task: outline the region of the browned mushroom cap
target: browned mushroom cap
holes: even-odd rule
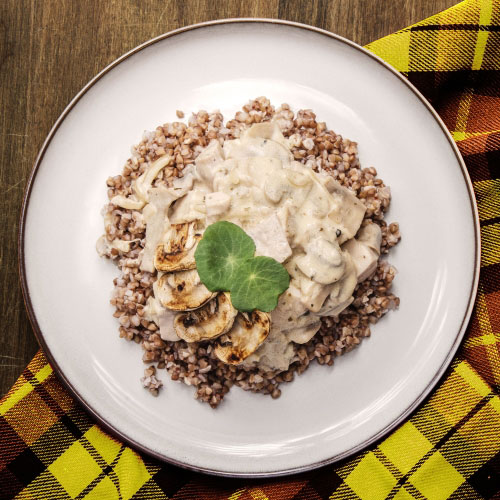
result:
[[[174,321],[174,327],[176,332],[179,337],[187,342],[198,342],[215,338],[229,331],[233,324],[237,311],[231,304],[229,293],[220,293],[216,297],[203,307],[199,309],[178,315]]]
[[[163,307],[177,311],[184,311],[196,309],[202,306],[215,296],[216,294],[209,291],[201,282],[197,270],[192,270],[163,274],[154,284],[154,289],[155,297],[159,300]]]
[[[250,313],[239,313],[235,321],[232,329],[225,335],[219,338],[214,351],[217,357],[222,361],[227,364],[237,365],[257,350],[267,337],[270,331],[271,323],[270,318],[268,314],[260,311],[254,311]]]
[[[188,223],[172,224],[168,236],[168,242],[157,246],[155,253],[154,265],[157,270],[168,272],[194,269],[196,266],[194,255],[198,241],[201,239],[201,234],[196,233],[196,221]]]

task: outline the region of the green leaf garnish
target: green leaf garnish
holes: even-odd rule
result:
[[[236,270],[234,277],[235,280],[231,290],[231,302],[235,308],[241,311],[249,312],[255,309],[266,312],[271,311],[276,308],[279,296],[289,287],[290,276],[284,267],[273,258],[262,256],[258,256],[243,262]]]
[[[211,291],[229,291],[231,295],[231,300],[234,307],[241,311],[249,312],[255,309],[266,312],[273,310],[277,305],[279,296],[289,287],[290,276],[284,267],[274,259],[262,256],[254,257],[255,243],[238,225],[225,221],[220,221],[208,226],[195,252],[195,259],[198,273],[203,284]]]
[[[230,291],[231,285],[235,282],[234,273],[241,263],[253,257],[255,250],[255,245],[252,238],[245,233],[238,225],[225,221],[219,221],[209,226],[204,233],[202,239],[199,243],[195,253],[195,259],[199,276],[204,285],[211,291]]]

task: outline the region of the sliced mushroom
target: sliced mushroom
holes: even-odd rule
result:
[[[159,244],[156,248],[154,262],[155,268],[160,271],[164,271],[168,272],[195,269],[196,265],[194,255],[197,243],[201,238],[201,234],[196,232],[196,221],[190,223],[172,224],[167,236],[168,240],[167,243]]]
[[[296,262],[299,256],[290,258],[285,264],[285,267],[292,278],[292,283],[295,288],[299,289],[300,293],[296,298],[303,304],[304,308],[312,312],[318,312],[334,286],[334,284],[324,285],[313,281],[300,270]]]
[[[267,256],[272,258],[281,263],[293,254],[289,245],[286,233],[283,228],[277,215],[274,213],[253,226],[246,228],[246,232],[253,239],[256,246],[256,255]]]
[[[206,193],[203,191],[194,189],[190,191],[183,197],[177,201],[173,207],[173,209],[169,214],[171,224],[186,224],[207,218],[207,209],[205,203],[205,199]]]
[[[216,297],[203,307],[199,309],[185,313],[177,315],[174,321],[174,327],[176,332],[179,337],[187,342],[197,342],[205,340],[213,339],[229,331],[233,325],[237,310],[233,307],[228,293],[220,293]]]
[[[148,192],[149,188],[151,188],[153,182],[161,170],[171,163],[174,159],[169,155],[163,155],[147,167],[142,175],[135,180],[133,184],[133,189],[137,198],[143,202],[143,205],[149,201]]]
[[[269,334],[271,326],[270,318],[268,314],[260,311],[254,311],[250,313],[241,313],[237,316],[232,329],[225,335],[219,339],[214,351],[217,357],[224,363],[229,364],[236,365],[240,363],[257,350],[259,346],[263,343]]]
[[[280,296],[277,308],[271,312],[271,323],[274,328],[278,329],[285,334],[289,341],[300,343],[306,343],[312,338],[319,329],[321,325],[320,318],[309,311],[300,300],[300,292],[292,284],[287,291]]]
[[[192,270],[163,274],[159,278],[153,285],[155,296],[165,308],[177,311],[187,311],[196,309],[202,306],[216,295],[207,289],[201,282],[197,270]]]
[[[357,283],[355,264],[349,253],[345,252],[344,255],[346,266],[344,277],[333,285],[329,296],[319,311],[315,312],[319,316],[337,316],[354,301],[353,293]]]
[[[163,340],[172,341],[176,341],[180,340],[174,329],[174,322],[176,314],[175,312],[167,309],[163,309],[162,313],[158,317],[158,323],[160,336]]]
[[[306,254],[296,258],[296,262],[298,267],[307,277],[316,282],[325,285],[338,281],[344,273],[345,265],[341,250],[336,240],[332,242],[320,237],[316,237],[306,244]]]

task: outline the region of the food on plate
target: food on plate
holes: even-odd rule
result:
[[[105,233],[96,244],[99,253],[116,261],[120,270],[112,300],[120,326],[120,336],[143,345],[143,361],[166,369],[173,380],[180,380],[196,388],[195,396],[215,408],[233,385],[278,397],[280,384],[303,372],[315,358],[320,364],[333,365],[334,358],[350,350],[370,333],[370,326],[389,310],[397,307],[400,301],[390,290],[396,270],[382,257],[400,240],[399,226],[383,221],[392,196],[373,168],[360,168],[356,145],[331,131],[309,110],[300,110],[295,116],[287,104],[275,110],[267,99],[261,97],[249,103],[225,125],[221,113],[194,113],[187,123],[166,124],[145,135],[128,160],[121,175],[107,179],[109,203],[103,210]],[[148,370],[142,382],[155,395],[161,386],[157,371]]]

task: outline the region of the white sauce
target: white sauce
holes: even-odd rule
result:
[[[257,364],[264,369],[287,369],[294,356],[293,342],[304,343],[310,340],[320,327],[320,316],[337,316],[353,301],[352,293],[359,277],[364,279],[375,270],[380,250],[380,228],[373,223],[361,229],[359,241],[353,239],[359,229],[365,213],[365,206],[350,192],[325,173],[317,173],[294,160],[288,143],[275,122],[255,124],[238,139],[225,142],[223,148],[215,140],[199,155],[194,165],[185,169],[182,185],[177,188],[145,188],[167,162],[158,160],[142,178],[135,191],[139,202],[145,202],[143,213],[146,224],[146,244],[142,256],[141,270],[153,271],[152,257],[157,244],[165,240],[170,224],[196,221],[203,228],[219,220],[227,220],[239,225],[254,239],[258,255],[266,255],[282,262],[291,276],[290,287],[280,298],[278,306],[271,314],[271,332],[259,349],[244,361],[245,365]],[[147,317],[159,322],[162,306],[148,302]],[[170,318],[166,314],[161,320],[165,337],[173,338],[165,319]]]

